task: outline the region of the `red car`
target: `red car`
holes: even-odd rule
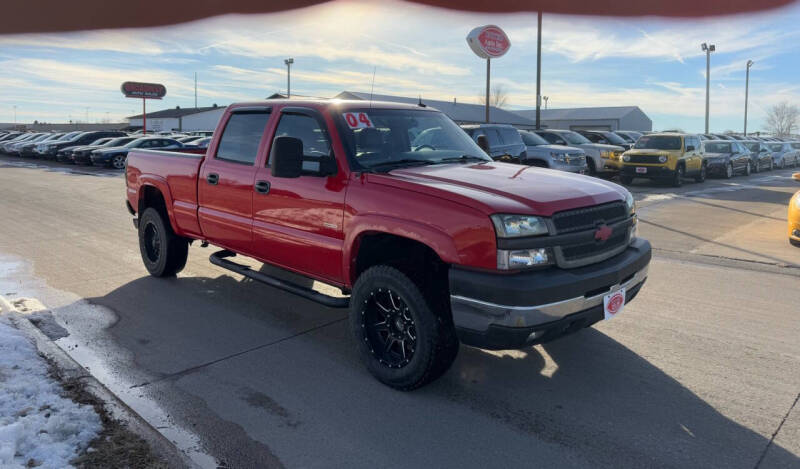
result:
[[[189,243],[196,240],[222,247],[210,259],[217,265],[328,306],[349,308],[351,330],[368,371],[385,384],[408,391],[436,379],[450,367],[461,343],[488,349],[522,348],[554,339],[616,315],[639,291],[646,279],[652,249],[647,241],[636,237],[635,205],[629,191],[613,183],[580,175],[492,161],[463,130],[442,113],[430,107],[379,102],[324,100],[271,101],[229,105],[207,150],[201,154],[148,150],[131,150],[126,170],[127,206],[138,229],[142,261],[153,276],[175,276],[186,264]],[[343,296],[331,296],[252,270],[229,259],[239,253],[340,288]]]

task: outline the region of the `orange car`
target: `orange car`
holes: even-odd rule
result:
[[[798,191],[790,200],[788,212],[788,234],[790,243],[795,246],[800,247],[800,191]],[[797,181],[800,181],[800,172],[793,174],[792,178]]]

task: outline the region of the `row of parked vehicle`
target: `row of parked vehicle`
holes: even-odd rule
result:
[[[45,159],[68,163],[109,166],[118,169],[124,168],[128,152],[132,149],[205,149],[211,139],[208,132],[197,132],[191,135],[185,134],[163,133],[144,135],[140,132],[129,133],[113,130],[95,131],[51,132],[0,132],[0,153],[24,157]]]
[[[738,175],[800,165],[800,141],[785,140],[774,137],[763,137],[711,134],[694,134],[678,132],[654,132],[544,129],[527,131],[500,124],[462,125],[465,131],[494,159],[559,170],[608,177],[618,176],[623,184],[631,184],[636,177],[666,181],[678,187],[689,176],[699,182],[703,182],[708,174],[729,178]],[[414,145],[435,145],[437,136],[434,131],[429,135],[418,135]]]

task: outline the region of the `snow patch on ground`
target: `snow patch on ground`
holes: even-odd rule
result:
[[[92,407],[78,404],[61,396],[62,387],[48,375],[48,365],[30,341],[5,318],[0,318],[0,468],[23,468],[31,460],[43,468],[59,468],[70,467],[69,462],[97,436],[102,427],[99,417]]]

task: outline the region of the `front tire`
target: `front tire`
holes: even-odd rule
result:
[[[748,161],[746,165],[745,171],[744,174],[745,176],[749,176],[751,173],[751,165],[749,161]]]
[[[683,178],[685,173],[685,169],[682,165],[678,165],[675,170],[673,175],[672,184],[673,187],[681,187],[683,183]]]
[[[726,166],[725,175],[724,174],[725,179],[730,179],[734,174],[733,166],[732,163],[728,163]]]
[[[126,155],[117,155],[112,158],[111,162],[111,166],[116,169],[124,169],[125,167],[126,159]]]
[[[157,209],[151,207],[144,210],[139,221],[139,242],[141,257],[146,268],[151,275],[157,277],[163,277],[174,276],[184,268],[188,257],[188,240],[175,234],[169,224]]]
[[[439,309],[448,303],[436,298],[426,298],[419,286],[398,269],[384,265],[370,267],[360,275],[353,288],[350,305],[349,320],[359,353],[368,370],[376,379],[393,388],[405,391],[416,389],[438,378],[450,367],[457,354],[459,345],[452,322],[448,320],[448,312]],[[437,291],[428,296],[443,295],[447,292]]]
[[[706,179],[707,175],[707,168],[706,164],[702,164],[701,168],[700,173],[699,175],[695,177],[695,182],[699,183],[703,183]]]

